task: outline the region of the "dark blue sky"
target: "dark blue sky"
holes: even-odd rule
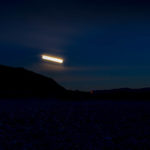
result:
[[[43,74],[53,78],[59,83],[67,88],[72,89],[88,90],[95,89],[105,89],[125,87],[137,88],[150,86],[150,9],[149,11],[150,3],[145,0],[130,0],[122,1],[116,0],[112,1],[108,0],[85,0],[67,1],[57,0],[51,1],[41,0],[19,0],[7,1],[0,3],[0,64],[19,67],[23,67]],[[59,65],[42,61],[40,57],[42,53],[50,54],[62,57],[66,60],[63,65]]]

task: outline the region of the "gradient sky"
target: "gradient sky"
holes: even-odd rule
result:
[[[145,0],[137,1],[139,0],[91,0],[75,0],[77,1],[65,0],[13,0],[9,1],[0,2],[0,64],[18,67],[23,67],[53,78],[60,84],[69,89],[89,90],[96,89],[106,89],[126,87],[135,88],[150,86],[150,7],[150,3]],[[59,65],[41,60],[41,53],[63,57],[65,61],[63,65]]]

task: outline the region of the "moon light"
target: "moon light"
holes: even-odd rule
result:
[[[54,62],[62,64],[64,61],[62,58],[55,57],[46,55],[42,55],[42,59],[45,60]]]

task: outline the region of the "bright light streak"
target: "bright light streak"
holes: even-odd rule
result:
[[[42,59],[45,60],[54,62],[59,63],[61,63],[62,64],[64,60],[60,58],[55,57],[46,55],[42,55]]]

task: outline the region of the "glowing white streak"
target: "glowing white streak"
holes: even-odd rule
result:
[[[42,55],[42,59],[45,60],[46,60],[58,63],[63,63],[63,59],[54,57],[52,56]]]

